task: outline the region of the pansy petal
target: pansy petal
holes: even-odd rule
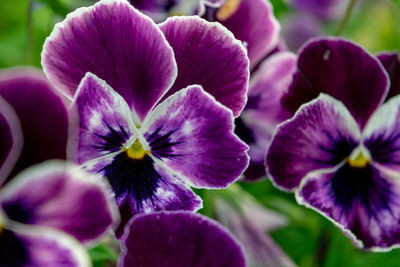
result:
[[[400,172],[400,95],[393,97],[376,111],[368,123],[363,133],[364,139],[364,144],[368,149],[373,160],[385,166]]]
[[[247,57],[245,49],[239,41],[235,39],[232,33],[218,23],[210,23],[198,17],[195,16],[191,17],[176,17],[170,18],[165,22],[159,25],[174,50],[178,68],[178,76],[172,88],[169,90],[164,99],[179,90],[193,84],[199,84],[219,101],[233,111],[234,115],[238,116],[246,101],[246,95],[249,77],[249,61]]]
[[[0,232],[0,266],[18,266],[41,267],[45,266],[58,267],[87,267],[91,266],[90,260],[84,248],[75,240],[69,236],[61,232],[50,229],[37,227],[30,227],[19,225],[9,230],[6,229]]]
[[[67,110],[60,97],[55,94],[49,83],[41,71],[29,68],[19,68],[6,71],[0,72],[0,95],[11,105],[19,119],[21,126],[24,139],[24,145],[20,156],[10,176],[11,177],[15,175],[25,168],[34,164],[50,159],[56,158],[65,159],[66,155],[68,124]]]
[[[151,153],[175,171],[185,177],[196,187],[213,188],[220,188],[225,187],[234,182],[241,174],[248,165],[248,157],[246,153],[248,147],[233,134],[233,117],[231,112],[203,90],[200,86],[194,85],[178,92],[156,107],[145,122],[140,130],[149,144]]]
[[[400,219],[400,186],[399,181],[400,175],[396,172],[388,172],[378,166],[373,164],[369,164],[362,168],[355,168],[346,163],[340,167],[327,170],[318,171],[311,173],[305,178],[297,195],[298,202],[316,210],[329,218],[359,247],[376,251],[386,251],[399,246],[400,227],[398,223]]]
[[[71,98],[74,94],[80,81],[87,72],[91,72],[104,80],[124,98],[130,107],[136,111],[139,119],[143,119],[155,104],[172,84],[176,76],[176,66],[172,50],[162,33],[150,18],[142,14],[131,6],[126,0],[105,0],[87,8],[81,8],[69,14],[64,21],[56,25],[52,33],[45,42],[42,54],[42,66],[49,79],[62,93]]]
[[[138,266],[148,267],[153,266],[162,266],[166,267],[179,266],[191,266],[195,267],[206,266],[212,267],[223,266],[230,266],[234,267],[245,266],[245,262],[243,252],[241,247],[235,239],[223,228],[215,222],[203,216],[187,212],[163,212],[153,214],[145,215],[134,218],[126,229],[123,239],[122,253],[119,263],[119,267]]]
[[[0,203],[1,207],[8,218],[14,221],[26,224],[45,226],[55,228],[63,231],[73,236],[83,242],[91,241],[99,237],[105,233],[117,217],[115,213],[116,207],[109,197],[108,189],[103,184],[87,173],[79,170],[76,167],[66,166],[64,162],[47,162],[26,170],[9,183],[3,190],[0,199]]]
[[[400,93],[400,61],[399,56],[397,52],[382,52],[377,55],[377,57],[380,61],[386,70],[389,75],[390,80],[390,84],[391,84],[389,92],[386,99],[388,99]]]
[[[344,105],[340,102],[325,94],[321,94],[318,98],[302,106],[293,118],[281,124],[278,128],[272,140],[266,156],[267,171],[275,184],[285,190],[292,190],[298,187],[303,177],[308,173],[315,170],[334,167],[346,158],[360,142],[360,132],[356,123]]]
[[[377,59],[361,47],[347,40],[338,38],[322,38],[318,39],[314,39],[306,44],[299,53],[297,66],[297,70],[288,91],[284,96],[282,101],[285,107],[290,111],[295,112],[301,104],[307,102],[316,97],[322,92],[326,93],[343,102],[354,117],[361,128],[365,127],[365,124],[374,111],[379,107],[384,100],[388,91],[390,85],[388,75]]]
[[[77,117],[76,121],[78,125],[73,125],[69,141],[69,158],[72,158],[76,163],[80,164],[120,151],[128,140],[136,134],[131,112],[128,105],[124,99],[102,80],[90,73],[87,73],[78,88],[70,113],[72,118]]]
[[[17,115],[13,109],[4,99],[0,97],[0,163],[0,187],[8,176],[18,159],[22,150],[23,144],[23,136],[21,126]]]
[[[245,43],[247,49],[250,62],[250,68],[252,68],[269,52],[278,44],[279,36],[280,26],[273,13],[273,9],[271,3],[265,0],[228,0],[222,7],[217,10],[216,15],[216,20],[229,29],[234,35],[238,39]]]

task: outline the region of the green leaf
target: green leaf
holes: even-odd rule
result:
[[[109,247],[104,243],[100,243],[100,244],[90,249],[88,252],[93,262],[105,261],[109,261],[116,262],[118,258],[118,256],[116,252]]]
[[[41,2],[47,5],[56,13],[64,17],[70,12],[69,8],[63,3],[61,1],[57,0],[38,0],[36,1]]]

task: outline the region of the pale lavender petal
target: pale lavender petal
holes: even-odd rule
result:
[[[219,101],[233,111],[234,115],[238,116],[246,101],[246,95],[249,77],[249,61],[247,57],[246,52],[240,41],[236,40],[232,33],[218,23],[211,23],[194,16],[192,17],[174,17],[161,24],[160,27],[174,51],[178,67],[178,76],[174,84],[163,99],[192,84],[199,84]]]
[[[44,44],[42,55],[42,66],[49,79],[62,93],[71,98],[77,89],[79,83],[87,72],[91,72],[104,80],[125,99],[131,109],[135,110],[140,119],[144,119],[146,115],[172,84],[176,76],[176,64],[173,57],[173,52],[162,33],[151,19],[137,11],[126,1],[120,0],[116,1],[106,0],[87,8],[81,8],[69,14],[64,21],[56,25],[53,31]]]
[[[226,266],[230,266],[234,267],[245,266],[245,262],[242,249],[238,242],[223,228],[215,222],[203,216],[187,212],[163,212],[135,217],[127,227],[122,242],[122,252],[119,263],[120,267],[140,266],[144,267],[161,266],[165,267],[188,266],[196,267],[205,266],[213,267]]]
[[[223,188],[234,182],[242,173],[248,164],[247,147],[233,132],[233,117],[230,111],[216,101],[199,86],[195,85],[189,87],[174,94],[157,107],[149,116],[140,129],[148,143],[152,154],[172,169],[190,181],[193,186],[207,188]]]
[[[84,248],[75,240],[69,236],[61,232],[46,228],[22,226],[12,226],[12,231],[8,230],[0,232],[0,243],[1,251],[0,266],[18,266],[41,267],[47,266],[56,267],[87,267],[91,266],[90,260]]]
[[[17,115],[13,109],[4,99],[0,97],[0,163],[0,187],[6,179],[13,168],[19,157],[22,150],[23,144],[23,136],[21,126]]]
[[[384,166],[392,169],[398,172],[400,171],[400,95],[398,95],[393,97],[375,112],[368,123],[363,133],[364,144],[369,151],[373,160]]]
[[[9,183],[6,186],[2,191],[0,202],[1,207],[8,218],[14,221],[25,224],[45,226],[57,229],[65,232],[73,236],[84,243],[98,238],[106,232],[118,217],[115,213],[116,208],[114,203],[109,196],[108,188],[94,177],[87,173],[79,170],[76,167],[66,166],[64,162],[47,162],[26,170]]]
[[[389,75],[390,81],[390,89],[386,99],[388,99],[400,93],[400,61],[399,57],[398,52],[382,52],[377,55],[377,57],[380,61],[386,70]]]
[[[293,2],[293,6],[300,10],[310,13],[308,14],[310,17],[310,14],[319,16],[320,18],[327,19],[331,19],[337,13],[338,9],[341,6],[339,5],[348,1],[340,0],[294,0]]]
[[[272,215],[264,209],[256,208],[252,205],[238,207],[222,199],[219,198],[215,200],[217,219],[233,233],[243,245],[246,257],[247,266],[280,267],[294,267],[295,265],[292,261],[273,240],[266,232],[266,228],[270,226],[271,222],[271,219],[274,220],[276,215]]]
[[[69,138],[69,157],[79,164],[83,164],[91,160],[105,156],[121,150],[129,139],[136,134],[131,112],[128,105],[123,98],[103,81],[92,74],[88,73],[83,79],[77,91],[70,113],[72,118],[76,117],[77,125],[73,125]]]
[[[68,123],[67,110],[61,99],[55,92],[41,71],[31,68],[18,68],[0,72],[0,96],[4,98],[11,106],[17,115],[20,122],[24,139],[24,145],[20,156],[14,168],[9,177],[12,177],[27,167],[49,159],[57,158],[62,159],[66,159],[66,153],[68,129]]]
[[[243,42],[246,46],[250,63],[250,68],[252,68],[268,53],[275,47],[278,45],[280,26],[273,13],[273,9],[271,4],[269,1],[261,0],[229,0],[216,11],[216,20],[226,27],[233,33],[235,37]]]
[[[302,184],[297,196],[298,201],[302,204],[314,209],[331,219],[358,247],[376,251],[386,251],[392,248],[400,246],[400,227],[398,223],[400,219],[400,194],[399,174],[394,172],[387,172],[375,164],[369,164],[362,168],[355,168],[346,163],[338,168],[311,173],[307,176]]]
[[[321,94],[321,96],[307,104],[303,105],[293,118],[281,124],[277,129],[267,153],[266,159],[267,169],[273,182],[278,186],[286,190],[292,190],[297,188],[305,175],[314,170],[334,167],[350,155],[354,148],[357,147],[360,141],[360,131],[355,121],[342,103],[325,94]]]
[[[371,115],[381,104],[385,98],[390,86],[388,75],[377,59],[361,47],[348,40],[337,38],[319,38],[308,42],[301,50],[298,57],[297,70],[287,93],[282,100],[286,109],[295,112],[301,104],[305,103],[316,97],[322,92],[326,93],[343,102],[354,117],[361,129],[363,128]]]

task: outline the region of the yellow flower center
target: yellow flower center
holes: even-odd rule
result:
[[[129,148],[125,150],[128,156],[129,157],[133,159],[143,159],[146,154],[149,154],[149,151],[144,150],[143,147],[139,141],[140,140],[136,140]]]
[[[241,1],[242,0],[227,0],[224,5],[221,6],[218,10],[216,14],[217,19],[221,21],[223,21],[229,18],[238,8]]]
[[[366,166],[366,165],[370,163],[370,161],[369,157],[367,157],[360,151],[356,157],[349,157],[348,159],[348,163],[351,167],[358,168],[362,168]]]

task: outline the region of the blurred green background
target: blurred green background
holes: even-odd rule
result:
[[[285,215],[289,218],[289,226],[271,233],[272,237],[293,260],[298,266],[323,266],[327,267],[340,266],[351,266],[383,267],[400,266],[400,248],[387,253],[374,253],[361,251],[355,248],[348,239],[329,221],[317,213],[296,204],[293,194],[282,192],[274,188],[269,180],[252,184],[238,183],[241,187],[252,195],[264,205]],[[40,0],[35,1],[21,0],[0,0],[0,68],[5,68],[23,65],[32,65],[40,67],[40,55],[43,43],[55,24],[63,19],[68,12],[80,6],[89,5],[91,1],[67,0]],[[345,28],[341,35],[358,42],[373,53],[383,50],[400,50],[400,3],[396,0],[359,0]],[[103,243],[89,252],[97,266],[107,266],[106,261],[116,262],[117,254]],[[281,23],[295,11],[290,6],[289,1],[281,0],[272,0],[275,13]],[[197,190],[198,194],[202,195],[204,199],[204,208],[201,212],[212,217],[213,213],[212,204],[212,194],[224,193],[215,191],[209,192]],[[331,35],[335,33],[344,14],[339,14],[338,17],[322,24],[324,35]]]

